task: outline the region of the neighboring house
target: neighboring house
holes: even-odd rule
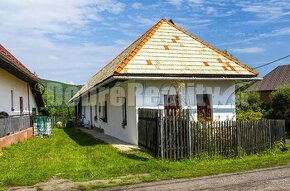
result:
[[[272,70],[271,72],[264,76],[263,80],[255,82],[254,84],[247,89],[247,91],[252,91],[259,92],[261,97],[261,100],[265,103],[270,103],[270,96],[271,92],[281,86],[288,85],[290,84],[290,65],[281,65]]]
[[[31,72],[19,61],[7,50],[0,44],[0,112],[5,112],[9,114],[9,116],[22,115],[26,115],[38,112],[38,107],[44,106],[44,104],[40,92],[37,91],[37,84],[41,81]]]
[[[192,111],[192,120],[226,120],[235,119],[235,80],[251,79],[256,77],[258,73],[226,54],[185,31],[172,22],[165,19],[162,19],[150,29],[92,77],[89,81],[72,99],[76,106],[78,113],[78,117],[83,116],[85,124],[103,129],[106,134],[113,136],[130,143],[134,144],[138,144],[138,108],[174,109],[186,108]]]

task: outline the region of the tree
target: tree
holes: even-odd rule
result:
[[[283,119],[287,110],[290,109],[290,85],[286,85],[288,86],[282,86],[277,89],[270,94],[271,100],[271,108],[269,114],[269,118]]]

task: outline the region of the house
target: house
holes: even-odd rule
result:
[[[78,116],[90,127],[95,127],[103,129],[104,133],[118,138],[124,141],[137,145],[138,143],[138,108],[155,108],[168,110],[186,108],[192,111],[191,116],[193,120],[226,120],[235,119],[235,80],[254,79],[258,73],[240,62],[189,33],[177,26],[171,21],[162,19],[92,77],[72,99],[75,104]]]
[[[270,96],[271,92],[281,86],[288,85],[290,84],[290,65],[281,65],[272,70],[271,72],[264,76],[263,80],[259,81],[256,82],[247,89],[247,91],[253,91],[258,92],[260,93],[261,99],[265,104],[270,103]]]
[[[7,50],[0,44],[0,112],[6,113],[10,116],[26,115],[30,115],[38,112],[38,108],[44,106],[43,100],[41,95],[37,88],[38,83],[40,82],[36,75],[31,72],[19,61]]]

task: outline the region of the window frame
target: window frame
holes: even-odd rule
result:
[[[99,105],[99,109],[100,113],[99,116],[100,114],[100,120],[101,120],[106,123],[108,122],[107,112],[108,114],[107,107],[107,101],[103,101],[105,102],[101,102],[103,103]]]

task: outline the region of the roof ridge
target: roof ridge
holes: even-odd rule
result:
[[[114,73],[114,75],[119,75],[119,74],[130,61],[139,51],[143,46],[154,34],[157,30],[162,24],[162,23],[166,21],[166,19],[162,18],[152,27],[147,31],[140,37],[135,41],[126,49],[123,52],[126,50],[133,44],[140,39],[145,35],[146,35],[144,39],[140,42],[139,43],[128,55],[128,56],[123,59],[120,63],[116,69]]]
[[[207,47],[213,50],[219,54],[227,58],[235,63],[239,65],[250,72],[256,75],[260,74],[249,67],[239,62],[239,61],[232,57],[228,55],[211,45],[202,40],[195,36],[178,26],[165,19],[163,19],[166,23],[180,31],[189,36],[195,40],[201,43]]]

